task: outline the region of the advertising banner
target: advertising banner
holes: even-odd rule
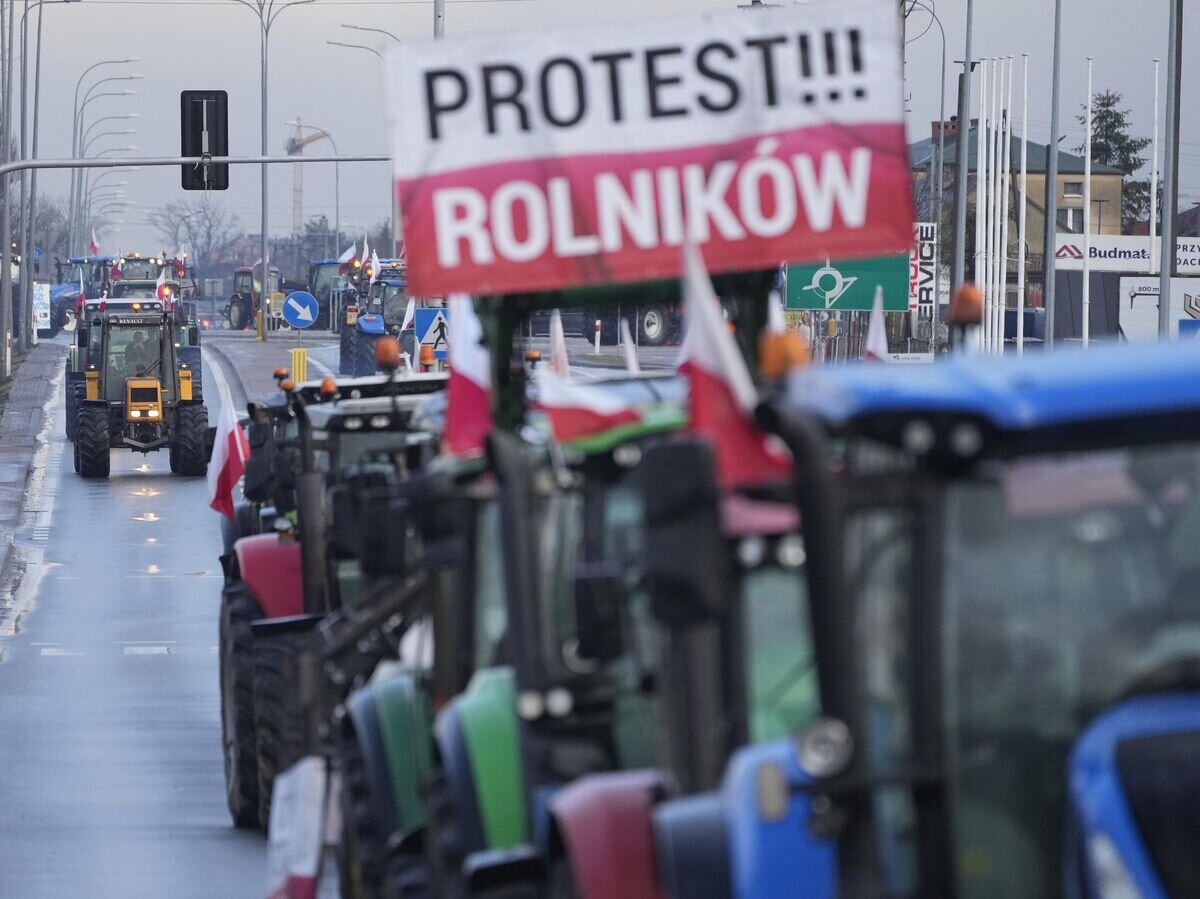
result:
[[[540,29],[518,34],[408,43],[391,54],[389,79],[395,185],[408,253],[409,289],[420,295],[527,291],[677,275],[684,241],[698,244],[710,272],[774,267],[782,260],[801,262],[908,251],[912,238],[911,186],[905,139],[898,17],[892,0],[827,0],[800,6],[710,13],[682,18],[570,30]]]
[[[1157,272],[1161,258],[1161,238],[1155,238],[1152,249],[1148,236],[1120,235],[1091,235],[1089,255],[1091,271],[1117,272],[1135,274]],[[1056,269],[1067,271],[1079,271],[1083,270],[1084,244],[1083,235],[1057,234],[1056,239]],[[1177,239],[1177,266],[1180,273],[1200,274],[1200,238],[1182,237]]]
[[[922,222],[913,224],[913,248],[910,255],[909,308],[914,311],[920,307],[931,309],[935,301],[935,292],[937,257],[937,224],[933,222]]]

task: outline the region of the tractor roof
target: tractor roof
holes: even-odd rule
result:
[[[375,375],[351,378],[341,377],[334,379],[337,386],[339,399],[349,399],[370,398],[375,396],[425,394],[433,393],[445,388],[448,377],[447,373],[432,372],[403,375],[396,378],[394,387],[388,388],[393,379],[386,375]],[[297,388],[306,398],[311,392],[314,397],[319,395],[322,381],[314,380],[300,383]]]
[[[997,433],[1015,435],[1081,425],[1108,425],[1106,431],[1119,430],[1120,423],[1170,416],[1180,430],[1200,409],[1200,343],[1185,341],[1172,344],[1150,344],[1139,347],[1109,345],[1004,358],[959,355],[938,364],[897,368],[887,364],[867,363],[838,367],[813,367],[794,373],[787,386],[787,402],[791,407],[812,412],[834,427],[852,427],[869,420],[905,420],[918,415],[969,416],[985,422]]]
[[[315,429],[354,432],[372,432],[406,429],[413,412],[431,395],[429,391],[422,393],[414,393],[341,400],[314,405],[307,410],[310,423]]]

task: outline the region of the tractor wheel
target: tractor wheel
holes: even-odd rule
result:
[[[108,411],[105,406],[85,406],[77,408],[75,441],[77,465],[77,471],[83,478],[108,478],[110,471],[110,447]]]
[[[228,317],[230,329],[235,331],[244,330],[247,326],[249,316],[246,313],[246,306],[238,297],[230,301],[228,309]]]
[[[462,894],[461,870],[467,854],[452,793],[444,770],[438,765],[430,774],[427,791],[427,805],[429,816],[429,825],[426,843],[430,870],[436,875],[437,885],[436,896],[454,896]]]
[[[297,687],[297,658],[308,638],[308,633],[261,636],[254,638],[254,668],[253,691],[259,812],[259,824],[266,831],[269,827],[271,800],[275,777],[298,759],[303,749],[304,723]]]
[[[219,630],[219,652],[221,712],[227,803],[236,828],[252,828],[259,824],[259,789],[256,756],[254,701],[254,650],[251,622],[262,617],[262,610],[243,581],[232,580],[223,588]]]
[[[65,431],[67,439],[71,441],[75,440],[76,410],[76,395],[73,383],[67,382],[65,396]]]
[[[430,862],[423,847],[417,846],[410,850],[395,853],[388,859],[381,899],[428,899],[435,896],[448,894],[436,892]]]
[[[339,852],[339,866],[342,889],[342,899],[379,899],[387,833],[382,833],[371,807],[371,787],[358,736],[348,713],[339,729],[340,737],[336,746],[338,768],[342,776],[341,794],[343,829]]]
[[[177,410],[175,444],[172,450],[174,461],[171,470],[185,476],[202,476],[206,474],[207,464],[206,444],[208,425],[207,408],[201,404],[180,405]]]
[[[642,342],[649,346],[659,346],[665,343],[670,331],[670,323],[666,308],[659,305],[651,305],[640,309],[638,313],[638,326]]]

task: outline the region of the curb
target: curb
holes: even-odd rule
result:
[[[232,392],[236,392],[237,396],[233,397],[235,408],[244,411],[248,403],[248,394],[237,368],[224,350],[220,349],[215,342],[202,342],[202,350],[206,351],[213,356],[226,380],[229,384]]]

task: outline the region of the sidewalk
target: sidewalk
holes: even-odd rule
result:
[[[0,564],[0,617],[3,617],[3,607],[11,601],[11,586],[17,581],[10,570],[14,536],[24,514],[26,494],[36,453],[47,435],[62,431],[62,420],[48,422],[50,426],[45,435],[47,405],[55,398],[60,386],[68,344],[60,339],[41,343],[26,354],[16,371],[0,419]]]
[[[202,348],[219,367],[228,382],[235,406],[241,413],[249,401],[259,401],[275,389],[273,371],[277,368],[291,369],[292,360],[291,351],[297,344],[295,332],[274,332],[266,343],[255,340],[252,332],[207,331],[202,338]],[[308,348],[337,346],[337,336],[326,334],[305,334],[303,345]],[[309,380],[317,377],[310,363]]]

